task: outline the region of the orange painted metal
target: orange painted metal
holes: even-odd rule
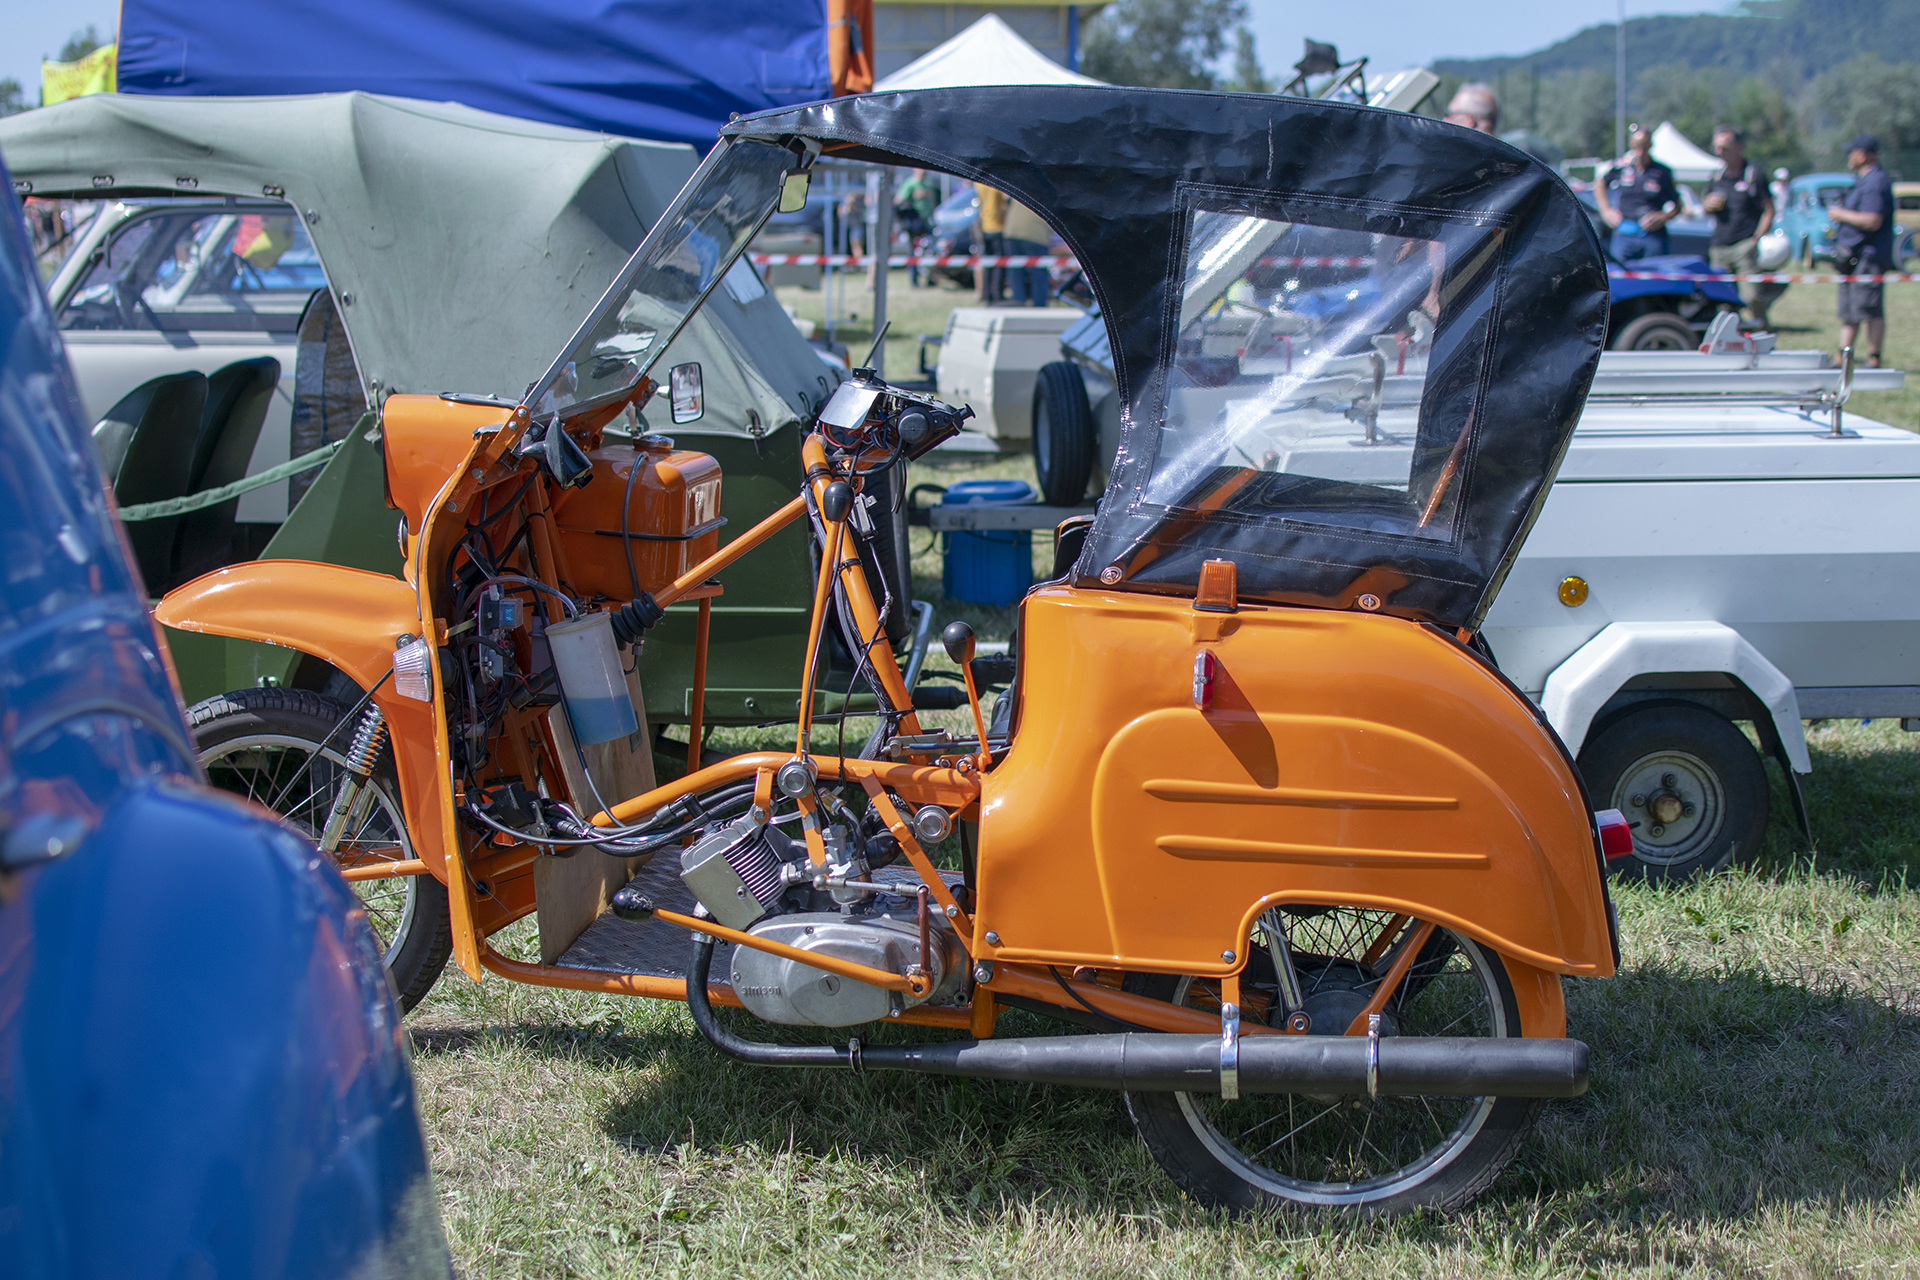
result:
[[[444,756],[435,750],[435,705],[398,695],[389,679],[397,637],[424,631],[413,587],[394,578],[362,570],[306,561],[259,560],[214,571],[167,594],[154,609],[155,620],[176,629],[271,643],[309,653],[334,665],[363,688],[375,688],[374,701],[387,719],[409,829],[417,856],[441,876],[452,815],[431,803],[445,785]]]
[[[661,437],[641,437],[641,447],[603,444],[586,452],[595,478],[581,487],[558,491],[551,500],[555,535],[567,564],[566,583],[581,597],[603,596],[623,602],[633,598],[635,578],[641,591],[658,592],[718,549],[722,479],[719,464],[708,454],[675,449]],[[627,531],[638,536],[623,539],[623,504]]]
[[[1008,961],[1224,976],[1260,912],[1280,904],[1352,904],[1426,919],[1479,939],[1516,964],[1556,973],[1608,975],[1613,967],[1599,867],[1577,780],[1534,708],[1449,638],[1400,619],[1356,612],[1244,607],[1234,615],[1196,615],[1186,600],[1045,586],[1023,604],[1020,732],[1008,756],[983,782],[974,954]],[[1199,616],[1217,626],[1215,702],[1204,714],[1189,699]],[[1551,1019],[1554,1001],[1541,993],[1534,1017]]]
[[[1435,927],[1432,922],[1421,922],[1414,929],[1412,935],[1402,948],[1401,953],[1377,987],[1368,1003],[1351,1021],[1346,1030],[1347,1035],[1366,1035],[1369,1015],[1382,1013],[1393,993],[1399,989],[1416,958],[1433,934]]]
[[[343,879],[353,882],[390,878],[399,878],[431,873],[425,861],[418,859],[405,860],[369,862],[340,868]]]
[[[999,995],[1019,997],[1071,1009],[1078,1007],[1074,996],[1115,1021],[1159,1031],[1218,1035],[1221,1022],[1217,1011],[1209,1012],[1062,977],[1060,981],[1044,968],[1038,970],[1012,965],[997,966],[991,982],[983,989]],[[1242,1023],[1242,1035],[1278,1034],[1273,1030],[1255,1023]]]
[[[663,608],[684,598],[730,565],[761,545],[776,533],[806,514],[806,501],[804,497],[796,497],[706,559],[677,578],[670,586],[655,594],[656,602]]]
[[[511,411],[495,406],[456,403],[433,396],[390,396],[382,406],[381,429],[388,502],[405,514],[410,535],[417,538],[423,529],[426,516],[436,497],[472,451],[475,431],[507,423]]]
[[[841,561],[840,586],[860,635],[871,638],[866,641],[869,665],[893,709],[905,712],[900,721],[900,732],[906,734],[919,733],[919,722],[911,710],[912,699],[891,648],[865,572],[854,555]],[[818,434],[810,434],[802,442],[802,462],[807,481],[812,488],[816,510],[820,506],[826,487],[836,476],[828,461],[825,443]]]
[[[963,942],[972,935],[971,920],[952,894],[944,879],[935,868],[878,781],[869,777],[862,779],[862,785],[888,829],[958,932]]]
[[[927,978],[917,975],[898,975],[826,954],[797,948],[746,932],[723,926],[712,920],[704,920],[670,911],[656,910],[653,917],[695,933],[701,933],[857,981],[892,991],[918,995],[924,993],[930,984]]]

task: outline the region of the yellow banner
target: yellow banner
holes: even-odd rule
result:
[[[94,93],[110,93],[116,91],[117,45],[106,45],[76,61],[68,63],[42,61],[42,106]]]

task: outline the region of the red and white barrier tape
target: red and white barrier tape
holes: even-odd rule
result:
[[[893,255],[888,260],[890,266],[977,266],[1022,267],[1073,266],[1078,261],[1070,256],[942,255]],[[792,255],[752,254],[750,258],[755,265],[836,266],[868,267],[875,261],[872,256],[811,254]]]
[[[1729,274],[1657,272],[1646,272],[1608,268],[1611,278],[1693,282],[1754,283],[1876,283],[1920,281],[1920,273],[1885,273],[1873,275],[1846,275],[1827,273],[1765,273]]]
[[[1077,266],[1077,259],[1069,255],[1018,256],[970,255],[894,255],[889,258],[889,266],[965,266],[1018,267]],[[750,259],[755,265],[832,266],[870,266],[873,260],[872,256],[852,255],[802,254],[798,255],[750,254]],[[1259,265],[1266,266],[1337,268],[1366,268],[1374,265],[1375,259],[1368,257],[1320,257],[1280,257],[1259,259]]]

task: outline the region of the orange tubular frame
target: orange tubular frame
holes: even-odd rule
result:
[[[990,1033],[1003,999],[1087,1005],[1120,1022],[1167,1031],[1217,1033],[1218,1017],[1064,976],[1061,969],[1192,974],[1237,989],[1252,921],[1274,905],[1336,902],[1393,912],[1414,929],[1369,1009],[1385,1005],[1433,927],[1456,929],[1499,952],[1513,981],[1525,1036],[1564,1035],[1560,974],[1610,972],[1600,885],[1585,816],[1568,808],[1580,790],[1535,717],[1456,646],[1396,618],[1300,608],[1195,613],[1191,601],[1058,587],[1040,587],[1022,603],[1021,737],[997,766],[984,751],[953,764],[818,758],[820,776],[862,786],[981,974],[969,1006],[908,1008],[898,1021]],[[329,566],[269,561],[220,572],[169,595],[155,613],[167,625],[287,644],[327,658],[368,688],[389,669],[395,634],[416,633],[437,649],[448,637],[434,589],[481,491],[516,481],[533,465],[510,455],[529,415],[418,397],[390,397],[385,409],[390,493],[409,521],[406,583]],[[439,680],[430,704],[377,694],[392,723],[415,861],[348,866],[349,880],[429,872],[449,884],[456,961],[477,980],[485,970],[531,984],[682,1000],[685,980],[530,964],[501,956],[485,938],[509,918],[499,900],[477,901],[475,882],[512,883],[539,854],[535,845],[463,847]],[[654,595],[658,605],[702,601],[688,775],[594,814],[600,828],[630,822],[688,795],[751,778],[763,809],[786,752],[755,752],[698,768],[709,601],[717,574],[820,505],[827,485],[859,468],[831,462],[818,434],[801,443],[807,490]],[[901,733],[920,730],[859,557],[840,555],[845,525],[821,521],[827,536],[816,591],[796,750],[805,753],[818,642],[837,586]],[[962,905],[915,839],[900,804],[977,813],[982,824],[976,895]],[[660,911],[666,921],[891,990],[914,992],[914,980],[784,946],[708,922]],[[549,587],[567,578],[535,495],[530,565]],[[1197,711],[1189,698],[1193,652],[1201,644],[1217,657],[1224,695]],[[528,759],[552,747],[537,729],[519,725],[515,748]],[[290,621],[283,606],[291,592],[326,605]],[[715,1002],[737,1003],[725,987],[710,988]],[[1144,887],[1181,885],[1178,897]],[[1346,1031],[1364,1034],[1365,1012]]]

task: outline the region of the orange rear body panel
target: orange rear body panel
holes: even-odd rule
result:
[[[1354,612],[1262,607],[1229,615],[1198,613],[1185,599],[1043,587],[1024,603],[1018,729],[1009,756],[983,780],[976,955],[1018,961],[1213,975],[1233,973],[1256,915],[1276,903],[1336,903],[1375,906],[1453,927],[1509,957],[1533,1035],[1559,1006],[1557,973],[1605,976],[1613,970],[1604,888],[1582,791],[1561,751],[1528,703],[1453,642],[1405,620]],[[1213,699],[1204,713],[1193,702],[1194,657],[1203,648],[1216,657]]]

